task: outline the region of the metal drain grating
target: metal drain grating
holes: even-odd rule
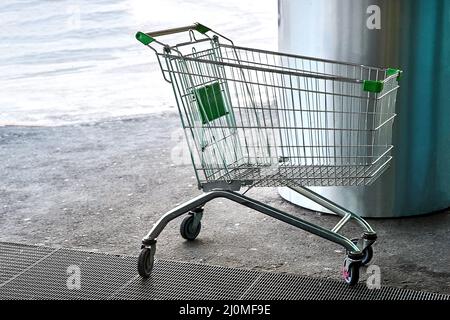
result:
[[[339,281],[311,278],[285,274],[262,272],[215,266],[163,260],[157,260],[151,277],[146,280],[141,279],[136,272],[136,257],[107,254],[65,249],[56,249],[44,247],[0,242],[0,299],[322,299],[331,300],[350,299],[385,300],[450,300],[450,296],[446,295],[387,287],[383,287],[379,290],[369,290],[362,284],[355,288],[349,288]],[[79,266],[81,273],[81,286],[80,290],[68,289],[67,280],[69,276],[67,268],[72,265]]]
[[[450,296],[433,293],[410,290],[388,287],[383,287],[380,289],[369,290],[363,283],[359,283],[357,286],[350,288],[344,283],[333,280],[313,278],[308,278],[294,275],[271,273],[262,273],[261,277],[257,280],[250,290],[242,297],[243,299],[254,300],[274,299],[281,300],[379,300],[449,300]]]
[[[0,287],[0,297],[12,299],[104,299],[109,297],[136,275],[135,266],[137,260],[133,257],[126,257],[110,255],[74,250],[59,249],[43,260],[33,266],[26,271]],[[66,282],[71,274],[67,271],[70,266],[75,266],[79,268],[81,277],[81,287],[78,289],[69,289]]]
[[[31,266],[42,259],[43,259],[57,249],[46,247],[26,245],[25,244],[7,243],[0,243],[0,286],[7,281],[12,279]]]
[[[145,281],[138,276],[125,288],[118,293],[114,298],[121,299],[239,299],[250,285],[255,282],[259,274],[258,272],[239,269],[235,269],[216,266],[195,264],[190,263],[159,260],[155,262],[154,269],[150,278]]]

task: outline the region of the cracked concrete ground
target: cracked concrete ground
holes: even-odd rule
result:
[[[0,241],[8,241],[94,250],[112,253],[138,254],[141,239],[162,213],[176,205],[199,194],[191,165],[180,156],[183,152],[178,118],[174,112],[131,119],[114,120],[88,124],[57,127],[0,127]],[[202,223],[202,231],[197,241],[187,242],[182,240],[178,231],[180,219],[169,224],[158,240],[157,258],[188,261],[234,267],[291,273],[316,277],[339,278],[344,254],[342,248],[305,232],[228,201],[219,199],[207,205]],[[372,262],[381,268],[382,284],[392,286],[450,294],[450,210],[421,217],[379,220],[373,219],[369,221],[379,233],[379,240],[374,246],[375,256]],[[252,189],[247,195],[320,225],[331,226],[337,221],[337,217],[305,210],[283,201],[274,188]],[[359,234],[359,229],[352,226],[345,229],[347,233]],[[362,280],[368,275],[362,270]]]

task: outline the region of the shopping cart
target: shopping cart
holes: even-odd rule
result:
[[[203,194],[167,212],[153,227],[142,241],[142,250],[138,260],[138,273],[145,278],[150,276],[153,266],[157,238],[169,221],[187,213],[180,227],[182,237],[192,241],[199,235],[204,205],[212,199],[223,197],[343,246],[346,250],[343,271],[344,281],[352,286],[359,280],[359,267],[370,262],[373,254],[372,245],[376,239],[376,233],[364,219],[310,190],[305,186],[356,186],[372,184],[388,167],[391,160],[391,140],[397,89],[401,70],[385,69],[237,46],[231,40],[201,24],[197,23],[190,26],[147,33],[137,32],[136,38],[155,52],[165,80],[172,85],[199,187]],[[250,187],[287,187],[343,217],[331,230],[303,220],[244,195]],[[363,229],[362,235],[355,239],[350,239],[338,233],[349,220],[357,222]],[[161,42],[155,37],[187,32],[190,40],[171,46]],[[237,192],[245,186],[245,192]]]

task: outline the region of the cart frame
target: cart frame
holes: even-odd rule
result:
[[[397,83],[402,71],[395,69],[384,69],[385,78],[379,81],[378,70],[375,80],[356,79],[339,75],[333,76],[317,72],[301,72],[287,68],[275,68],[269,66],[253,65],[242,62],[238,59],[234,62],[209,60],[201,57],[194,51],[193,55],[185,55],[180,52],[180,47],[208,41],[214,46],[220,38],[226,40],[230,45],[223,45],[232,50],[248,50],[248,48],[235,46],[230,39],[201,24],[197,23],[189,26],[146,33],[138,32],[136,38],[155,52],[165,80],[173,85],[183,127],[185,131],[197,179],[203,194],[180,205],[164,214],[142,240],[141,253],[138,260],[138,270],[140,275],[145,278],[149,277],[153,267],[157,238],[169,222],[182,215],[188,214],[180,227],[181,235],[188,240],[194,240],[200,232],[201,220],[206,203],[217,198],[225,198],[340,245],[346,249],[343,270],[344,281],[351,286],[358,282],[359,268],[369,262],[373,256],[372,246],[378,235],[365,220],[356,214],[310,190],[305,186],[327,183],[336,184],[336,180],[349,185],[370,184],[386,170],[391,159],[390,153],[392,146],[386,144],[386,149],[372,157],[369,163],[370,175],[357,169],[345,177],[342,169],[339,173],[342,180],[326,178],[330,170],[303,177],[291,177],[289,168],[302,166],[310,160],[306,153],[293,165],[288,166],[287,175],[275,174],[257,175],[262,179],[244,179],[240,176],[236,177],[231,174],[242,169],[234,167],[231,171],[227,162],[224,167],[217,165],[217,161],[211,166],[210,158],[196,160],[194,151],[199,149],[199,142],[190,140],[189,132],[196,129],[189,121],[184,102],[179,100],[180,92],[177,81],[174,77],[182,75],[193,77],[186,69],[173,69],[173,61],[202,63],[234,68],[243,68],[257,72],[270,72],[287,76],[304,77],[360,85],[376,99],[381,99],[393,95],[393,101],[389,100],[389,107],[395,107],[395,94],[398,87]],[[254,186],[286,186],[342,217],[331,230],[309,222],[246,196],[245,193]],[[189,31],[190,41],[170,46],[154,38]],[[363,230],[362,235],[356,239],[350,239],[339,233],[344,226],[351,221],[356,222]],[[395,113],[384,112],[378,123],[372,123],[376,130],[392,124]],[[209,121],[223,117],[226,113],[219,114],[209,111],[209,115],[200,114],[197,120],[201,122],[200,127],[208,126]],[[256,52],[306,59],[306,57],[256,49],[250,49]],[[337,63],[358,68],[362,66],[354,64],[348,64],[336,61],[313,58],[326,63]],[[362,161],[353,154],[344,158],[348,163]],[[382,132],[383,143],[390,139],[391,131]],[[216,172],[199,177],[199,172],[208,172],[212,167]],[[250,186],[244,193],[237,192],[244,186]],[[151,45],[161,45],[162,54]],[[273,168],[274,156],[269,156],[269,163]],[[246,170],[259,170],[244,164]],[[236,122],[222,126],[236,127]],[[197,39],[194,32],[202,35],[201,39]],[[196,104],[202,103],[198,94]],[[279,163],[285,158],[277,155]],[[247,82],[242,70],[242,79]],[[328,167],[337,167],[335,162]],[[376,136],[369,136],[375,142]],[[336,161],[336,152],[332,153]],[[325,161],[331,161],[331,155]],[[318,158],[319,164],[324,161]],[[374,116],[380,114],[373,111]],[[162,62],[162,57],[168,60]],[[319,130],[321,128],[306,128]],[[356,99],[357,95],[349,98]],[[224,81],[228,79],[223,75]]]

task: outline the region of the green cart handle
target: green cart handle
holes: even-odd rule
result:
[[[136,39],[145,45],[147,45],[155,41],[155,37],[173,34],[187,31],[191,30],[195,30],[203,34],[204,34],[210,30],[211,29],[199,23],[195,23],[195,24],[183,27],[174,28],[156,31],[147,33],[139,32],[136,33]]]

